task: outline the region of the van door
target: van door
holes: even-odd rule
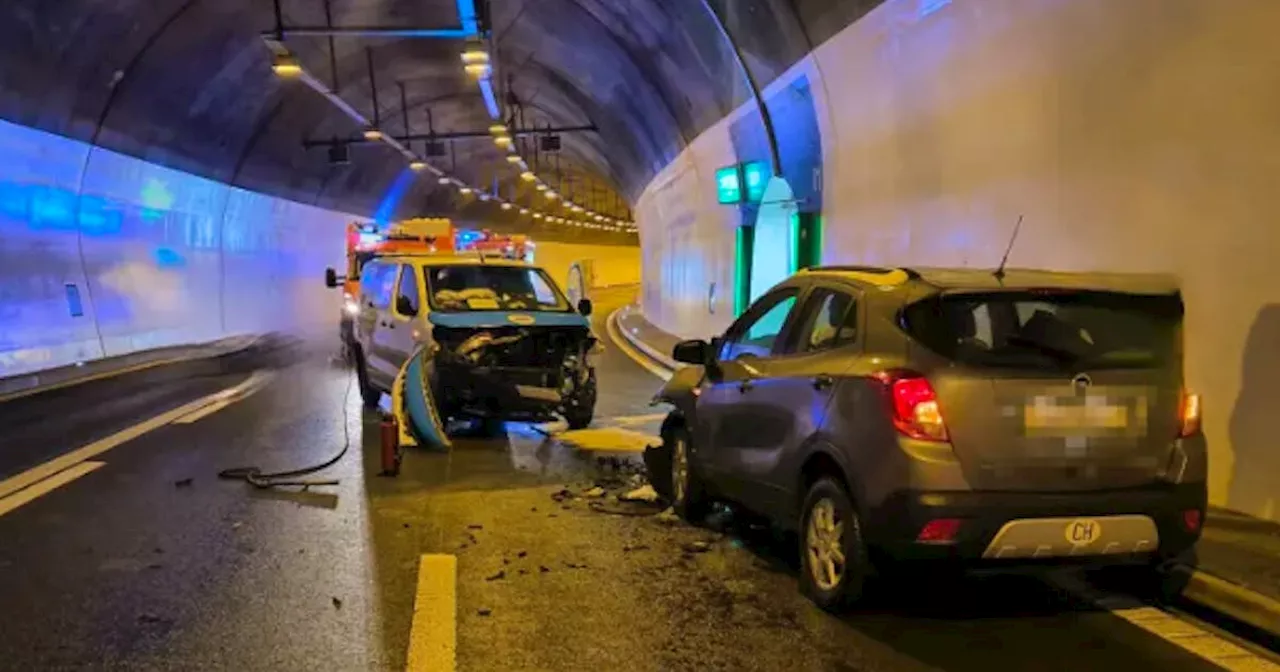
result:
[[[397,280],[398,266],[379,262],[370,262],[362,276],[362,296],[358,327],[370,382],[379,389],[390,390],[399,368],[391,368],[388,338],[390,333],[387,327]]]
[[[1182,390],[1181,341],[1182,302],[1179,295],[1143,295],[1077,290],[1022,290],[974,293],[947,293],[907,307],[905,325],[914,338],[953,363],[930,376],[953,448],[973,486],[980,489],[1066,491],[1131,487],[1155,482],[1164,476],[1178,432]]]

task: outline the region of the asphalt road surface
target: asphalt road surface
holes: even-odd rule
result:
[[[448,669],[447,643],[454,640],[457,670],[1206,670],[1218,668],[1158,627],[1144,627],[1053,583],[1025,576],[999,576],[880,590],[859,612],[837,618],[818,611],[797,593],[793,554],[787,546],[741,521],[703,529],[663,520],[655,506],[614,502],[609,496],[634,487],[639,447],[661,419],[647,401],[660,382],[604,336],[603,317],[629,297],[616,291],[597,300],[597,325],[607,344],[600,372],[599,432],[551,440],[529,427],[511,426],[502,438],[461,438],[451,453],[409,452],[399,478],[378,476],[377,424],[362,412],[348,371],[329,362],[327,348],[310,348],[300,361],[274,363],[268,377],[245,370],[215,371],[127,392],[107,386],[52,400],[42,421],[23,421],[21,436],[0,434],[0,517],[0,669],[257,670],[404,670],[411,659],[422,669]],[[353,449],[325,474],[341,483],[299,491],[261,490],[215,477],[221,469],[251,464],[274,471],[323,461],[340,450],[349,434]],[[88,457],[64,483],[25,491],[19,503],[2,485],[59,453],[117,443]],[[102,440],[159,414],[238,385],[235,395],[125,441]],[[581,496],[599,480],[607,486],[604,498]]]

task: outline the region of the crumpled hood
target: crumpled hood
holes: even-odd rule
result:
[[[500,311],[470,311],[466,312],[429,312],[427,319],[433,325],[451,328],[491,329],[505,327],[536,326],[556,327],[575,326],[589,328],[589,322],[587,318],[575,312]]]

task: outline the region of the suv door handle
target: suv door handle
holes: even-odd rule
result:
[[[814,377],[813,384],[814,389],[819,390],[829,390],[834,384],[834,379],[830,376],[825,374],[821,374]]]

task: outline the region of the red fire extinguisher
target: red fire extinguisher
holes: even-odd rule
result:
[[[383,414],[380,424],[380,447],[382,475],[387,476],[399,476],[401,458],[399,448],[399,430],[397,421],[394,414]]]

